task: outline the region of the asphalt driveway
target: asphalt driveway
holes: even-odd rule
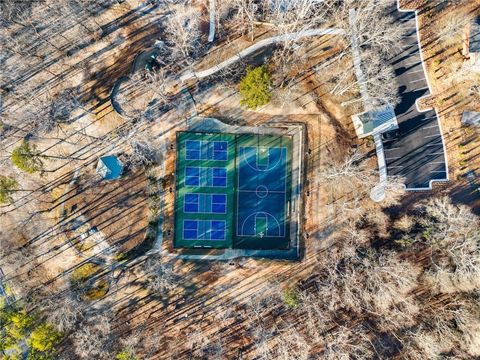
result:
[[[425,190],[430,188],[432,181],[447,180],[447,170],[443,142],[437,116],[434,110],[419,112],[415,104],[417,99],[430,94],[421,60],[415,23],[415,12],[404,13],[397,10],[392,15],[405,26],[407,31],[401,43],[398,53],[390,60],[395,72],[398,84],[401,101],[395,108],[395,112],[399,126],[398,135],[392,139],[383,140],[388,176],[396,175],[404,177],[407,190]]]

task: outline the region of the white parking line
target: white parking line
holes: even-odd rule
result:
[[[394,150],[400,149],[400,147],[396,147],[394,148],[387,148],[389,149],[386,148],[384,149],[385,151]]]
[[[429,154],[430,155],[443,155],[443,152],[437,152]]]
[[[423,68],[418,70],[412,71],[407,72],[410,74],[414,73],[423,72]]]
[[[428,87],[424,87],[419,89],[418,89],[415,91],[428,90],[430,89]]]
[[[420,120],[422,121],[425,121],[436,118],[436,116],[433,116],[431,117],[426,118]],[[439,125],[434,125],[437,126]]]
[[[402,157],[389,157],[391,158],[386,158],[386,160],[393,160],[401,158]]]
[[[441,135],[439,134],[436,134],[432,135],[428,135],[424,136],[425,138],[430,137],[437,137]]]
[[[445,173],[445,170],[441,171],[437,170],[429,171],[432,173]]]
[[[388,166],[388,168],[401,168],[405,167],[400,165],[397,165],[393,166]]]
[[[431,128],[438,127],[438,125],[436,124],[432,125],[422,128],[425,130]]]
[[[415,80],[408,82],[411,83],[415,83],[423,81],[425,81],[425,79],[423,78],[421,79]]]
[[[437,146],[442,145],[441,141],[440,143],[428,144],[424,145],[428,147],[433,146]]]

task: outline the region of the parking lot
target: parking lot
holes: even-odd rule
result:
[[[421,112],[417,110],[416,101],[421,98],[430,94],[425,72],[422,63],[417,37],[415,17],[413,12],[406,13],[395,11],[394,15],[407,29],[397,54],[391,58],[391,63],[394,68],[401,98],[401,102],[394,108],[400,130],[391,138],[383,138],[384,149],[387,167],[387,175],[395,175],[404,177],[407,189],[430,189],[432,181],[447,180],[447,169],[443,141],[436,112],[432,110]]]

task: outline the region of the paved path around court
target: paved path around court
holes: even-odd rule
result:
[[[328,35],[344,35],[345,33],[344,29],[332,28],[328,28],[326,29],[313,29],[302,31],[276,36],[261,40],[249,47],[241,51],[237,54],[215,66],[205,70],[196,72],[188,71],[179,77],[182,82],[195,78],[200,79],[210,76],[223,69],[233,64],[243,58],[255,52],[264,47],[277,43],[299,39],[304,37]]]
[[[301,181],[303,177],[303,152],[304,130],[302,126],[295,124],[272,123],[267,126],[250,127],[248,126],[230,126],[216,119],[210,118],[193,118],[190,123],[189,130],[194,131],[224,132],[239,133],[252,132],[258,134],[269,134],[276,133],[281,134],[285,131],[278,128],[289,126],[288,133],[294,137],[294,141],[298,146],[293,145],[292,166],[292,188],[297,190],[292,192],[292,206],[290,218],[290,234],[291,244],[289,250],[278,250],[222,249],[223,252],[217,255],[182,254],[172,253],[162,249],[163,237],[160,226],[159,228],[155,245],[145,256],[156,254],[160,254],[171,259],[208,260],[229,260],[242,257],[267,258],[281,260],[298,260],[302,233],[300,226],[302,213],[302,186]]]

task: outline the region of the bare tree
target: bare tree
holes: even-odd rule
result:
[[[176,274],[170,264],[162,263],[162,259],[156,256],[153,256],[146,260],[144,267],[144,271],[147,281],[147,285],[148,289],[154,292],[159,293],[167,293],[176,287],[178,279]]]
[[[365,359],[374,357],[374,349],[369,339],[369,333],[365,326],[361,325],[358,325],[351,328],[346,326],[340,326],[335,330],[326,334],[324,339],[325,349],[322,354],[322,358],[330,360],[335,360],[355,358]]]
[[[479,248],[480,236],[478,229],[480,225],[480,220],[465,206],[459,206],[453,205],[448,197],[442,197],[433,199],[420,206],[426,216],[421,219],[421,223],[426,227],[424,236],[433,253],[432,258],[432,265],[429,271],[430,280],[435,284],[437,288],[444,291],[448,289],[462,288],[469,291],[480,288],[480,252]]]
[[[75,294],[68,289],[59,294],[55,293],[45,299],[42,306],[49,322],[55,326],[60,332],[68,332],[74,329],[76,324],[81,320],[85,309],[84,303],[79,299],[78,294]]]
[[[112,340],[110,317],[103,315],[96,315],[89,318],[82,325],[78,327],[78,331],[73,334],[73,342],[75,349],[75,353],[82,359],[111,359],[110,351]]]
[[[201,34],[200,29],[200,19],[201,15],[197,9],[193,6],[179,5],[171,16],[168,18],[166,32],[167,32],[168,40],[171,44],[172,50],[172,56],[176,59],[183,59],[190,60],[190,58],[199,52],[200,45],[200,38]]]
[[[320,178],[329,183],[334,184],[336,187],[344,185],[351,189],[356,185],[369,190],[376,182],[378,180],[375,173],[365,162],[364,155],[358,151],[354,151],[353,153],[347,156],[343,162],[337,163],[331,163],[321,170]]]

